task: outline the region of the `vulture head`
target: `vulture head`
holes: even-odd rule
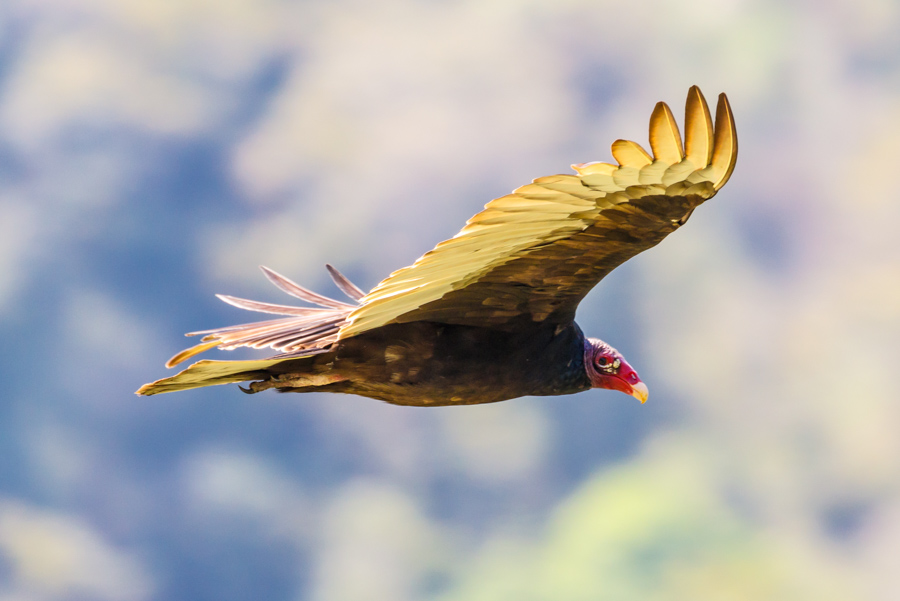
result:
[[[602,388],[620,391],[635,397],[643,403],[647,400],[649,393],[648,388],[641,380],[635,371],[618,351],[603,341],[595,338],[586,338],[584,345],[584,365],[593,388]]]

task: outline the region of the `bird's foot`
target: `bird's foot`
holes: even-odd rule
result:
[[[284,389],[288,389],[306,387],[316,387],[343,381],[347,379],[343,376],[336,374],[282,374],[263,381],[255,381],[250,383],[247,388],[240,386],[239,387],[245,394],[254,394],[271,388]]]
[[[273,379],[272,380],[260,381],[255,381],[250,383],[247,388],[239,385],[241,391],[247,394],[253,394],[278,386],[278,382]]]

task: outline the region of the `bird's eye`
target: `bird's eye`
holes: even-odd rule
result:
[[[602,367],[607,365],[609,362],[608,358],[604,356],[602,356],[597,359],[597,364]]]

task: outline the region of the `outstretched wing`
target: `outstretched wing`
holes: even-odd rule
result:
[[[558,175],[540,178],[504,197],[493,200],[454,237],[439,244],[411,265],[393,273],[365,295],[340,327],[340,339],[388,324],[427,320],[445,323],[503,328],[524,320],[566,322],[573,319],[579,301],[609,272],[628,259],[653,246],[683,224],[697,206],[714,195],[730,178],[737,156],[737,138],[731,111],[725,94],[719,96],[714,129],[706,101],[695,85],[687,96],[684,147],[672,112],[664,102],[657,103],[650,120],[651,155],[633,141],[616,140],[611,151],[618,164],[593,163],[573,165],[578,175]]]

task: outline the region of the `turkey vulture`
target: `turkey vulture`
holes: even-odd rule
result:
[[[432,406],[489,403],[527,395],[562,395],[598,387],[622,391],[645,402],[649,390],[621,354],[600,339],[586,338],[574,320],[577,304],[610,271],[682,226],[696,207],[716,194],[732,174],[737,155],[737,138],[730,106],[724,94],[719,95],[715,126],[701,91],[694,85],[687,94],[684,144],[670,108],[660,101],[651,115],[649,133],[652,156],[634,141],[616,140],[611,151],[618,165],[596,162],[572,165],[577,174],[543,177],[489,203],[455,235],[365,293],[330,266],[326,266],[337,285],[353,302],[343,302],[316,294],[263,266],[266,277],[282,291],[317,307],[285,306],[219,295],[221,300],[238,308],[283,316],[275,319],[190,333],[203,336],[201,343],[174,356],[166,365],[171,367],[214,346],[227,351],[238,347],[271,348],[281,354],[262,360],[230,361],[201,360],[176,375],[142,386],[136,394],[150,395],[226,383],[251,382],[243,391],[253,393],[272,388],[284,392],[339,392],[361,395],[401,405]]]

